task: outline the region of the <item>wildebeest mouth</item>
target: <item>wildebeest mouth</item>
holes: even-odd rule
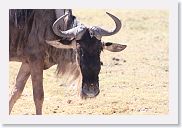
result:
[[[99,84],[98,83],[94,84],[89,84],[83,83],[81,93],[81,97],[84,99],[88,98],[92,98],[96,97],[99,93],[100,92],[99,88]]]

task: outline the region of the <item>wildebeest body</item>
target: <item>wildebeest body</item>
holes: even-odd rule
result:
[[[56,15],[56,10],[22,10],[16,9],[18,10],[9,10],[9,32],[10,30],[9,37],[9,61],[15,61],[22,62],[22,65],[19,71],[16,81],[16,85],[11,94],[10,103],[9,101],[10,107],[10,112],[16,100],[20,97],[26,82],[30,75],[31,75],[33,87],[34,97],[35,104],[37,104],[36,111],[37,114],[41,114],[41,108],[43,100],[43,70],[49,68],[53,65],[58,64],[58,69],[59,73],[65,73],[65,69],[74,70],[76,73],[75,58],[76,56],[73,49],[58,49],[51,46],[46,43],[45,44],[45,40],[52,40],[61,39],[62,43],[68,44],[71,42],[64,38],[64,39],[55,35],[52,29],[52,25],[57,18]],[[73,22],[68,24],[64,23],[60,26],[62,30],[72,27],[75,18],[71,16],[72,20],[68,20],[69,22]],[[68,62],[69,63],[73,64],[68,66]],[[36,99],[35,94],[37,97]]]

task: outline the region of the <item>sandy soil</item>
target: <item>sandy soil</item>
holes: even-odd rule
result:
[[[137,115],[150,114],[148,115],[161,114],[168,114],[168,103],[169,105],[168,96],[169,86],[168,73],[169,75],[168,66],[168,44],[169,40],[168,25],[169,12],[165,10],[110,10],[73,10],[74,14],[79,18],[81,22],[87,25],[97,25],[109,29],[113,28],[114,22],[104,13],[107,11],[117,16],[122,20],[123,26],[121,30],[118,34],[108,37],[104,37],[103,40],[112,41],[117,43],[126,44],[128,47],[123,51],[119,53],[112,53],[104,50],[101,55],[101,59],[104,64],[102,67],[100,75],[100,95],[94,99],[82,100],[77,97],[77,92],[72,87],[61,86],[61,80],[57,77],[55,72],[56,66],[44,71],[44,82],[45,98],[43,108],[43,114],[48,115],[71,115],[75,114],[98,115],[110,115],[114,114],[119,115],[124,114]],[[29,79],[22,95],[15,105],[12,111],[12,114],[25,115],[30,115],[35,114],[35,109],[33,99],[31,81]],[[9,62],[9,94],[14,85],[17,73],[21,63],[13,62]]]

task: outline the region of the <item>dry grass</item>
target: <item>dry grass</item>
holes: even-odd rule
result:
[[[93,10],[88,10],[73,10],[74,14],[79,18],[81,22],[87,25],[97,25],[109,29],[113,28],[114,22],[104,13],[107,11],[117,16],[122,19],[123,25],[122,30],[117,34],[109,37],[105,37],[102,39],[118,43],[127,44],[128,47],[122,52],[118,53],[113,53],[106,51],[101,54],[101,59],[104,63],[100,75],[100,87],[101,91],[98,97],[93,99],[83,100],[77,98],[76,91],[68,87],[63,86],[59,86],[61,83],[60,79],[56,77],[55,70],[55,66],[48,70],[44,71],[44,82],[45,98],[43,110],[43,113],[47,115],[78,114],[107,115],[115,114],[119,115],[124,114],[150,114],[167,114],[169,101],[168,100],[168,83],[169,85],[168,76],[168,44],[169,40],[168,25],[169,12],[164,10]],[[12,114],[34,114],[35,110],[33,101],[31,81],[29,79],[22,95],[13,108]],[[10,62],[10,91],[15,83],[15,79],[21,63]],[[115,60],[119,58],[119,61]]]

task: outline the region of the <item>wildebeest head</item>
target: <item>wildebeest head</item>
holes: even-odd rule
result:
[[[108,31],[96,26],[92,27],[87,27],[82,24],[81,24],[74,28],[70,29],[66,31],[62,31],[58,29],[59,27],[59,20],[67,16],[67,15],[61,16],[58,20],[57,19],[53,25],[53,30],[55,34],[61,37],[64,37],[69,38],[73,40],[71,44],[69,45],[65,45],[59,42],[59,40],[55,41],[45,41],[49,44],[57,48],[69,48],[76,49],[77,53],[77,60],[82,76],[82,83],[81,92],[82,96],[86,98],[89,97],[94,97],[98,95],[100,91],[99,88],[99,73],[101,68],[100,55],[101,51],[104,49],[108,50],[112,52],[118,52],[124,50],[126,47],[126,45],[117,44],[109,42],[102,42],[101,40],[102,36],[110,36],[117,33],[120,30],[121,26],[121,22],[118,18],[113,15],[109,13],[107,13],[114,21],[116,26],[114,30],[112,31]]]

